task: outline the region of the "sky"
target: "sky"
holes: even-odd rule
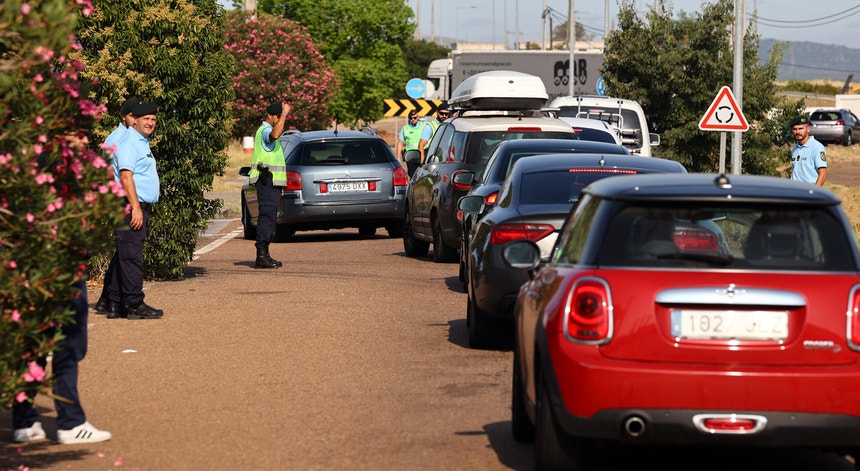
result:
[[[512,45],[515,40],[515,30],[520,29],[520,41],[541,43],[543,23],[541,16],[545,4],[554,11],[553,16],[565,20],[569,10],[568,0],[406,0],[416,13],[421,37],[431,39],[431,22],[433,37],[458,38],[463,42],[494,42]],[[860,28],[860,0],[746,0],[746,9],[749,16],[756,9],[759,17],[758,30],[762,38],[796,42],[806,41],[860,48],[860,37],[856,33]],[[573,0],[575,21],[584,25],[587,32],[599,39],[604,35],[606,0]],[[682,11],[693,13],[700,11],[702,4],[713,3],[707,0],[661,0],[676,15]],[[608,0],[611,29],[618,13],[617,0]],[[644,12],[654,7],[656,0],[635,0],[638,9]],[[431,20],[431,4],[436,13]],[[553,28],[559,24],[559,20],[553,19]],[[519,7],[519,22],[515,13]]]

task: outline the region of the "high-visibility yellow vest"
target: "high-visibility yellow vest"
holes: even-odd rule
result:
[[[423,129],[423,125],[417,125],[414,127],[409,124],[405,124],[401,130],[401,134],[403,138],[404,146],[404,150],[411,150],[418,149],[418,145],[420,140]]]
[[[436,119],[435,118],[430,121],[429,121],[424,125],[430,127],[432,131],[431,134],[431,139],[439,127],[441,123]],[[426,149],[429,147],[430,139],[428,139],[427,142],[424,147]]]
[[[265,149],[262,142],[262,134],[267,125],[261,125],[256,132],[254,140],[254,147],[252,157],[252,167],[249,175],[251,184],[255,184],[259,177],[259,166],[266,166],[272,174],[272,186],[286,186],[286,172],[285,157],[280,142],[276,138],[274,149],[270,152]]]

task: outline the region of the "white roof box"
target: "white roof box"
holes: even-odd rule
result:
[[[475,74],[464,80],[454,91],[449,101],[451,106],[467,109],[482,110],[535,110],[543,108],[549,99],[545,86],[540,77],[515,71],[497,70]]]

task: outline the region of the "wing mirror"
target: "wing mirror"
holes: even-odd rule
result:
[[[404,159],[406,163],[421,164],[420,160],[421,156],[419,151],[415,149],[407,150],[404,155]]]

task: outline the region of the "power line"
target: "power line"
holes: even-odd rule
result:
[[[860,5],[858,5],[847,9],[833,14],[818,18],[811,19],[797,20],[779,20],[764,18],[757,15],[747,13],[747,16],[754,17],[759,20],[763,20],[775,23],[786,23],[803,24],[811,22],[816,22],[836,17],[842,15],[851,11],[860,9]],[[846,18],[855,14],[860,13],[859,11],[847,16],[839,19],[836,21]]]
[[[818,27],[838,22],[851,17],[860,13],[860,5],[836,14],[816,19],[799,21],[785,20],[772,20],[747,14],[757,22],[765,26],[776,28],[805,28]],[[830,20],[833,16],[844,15],[839,18]],[[852,10],[857,10],[849,14],[844,14]]]

